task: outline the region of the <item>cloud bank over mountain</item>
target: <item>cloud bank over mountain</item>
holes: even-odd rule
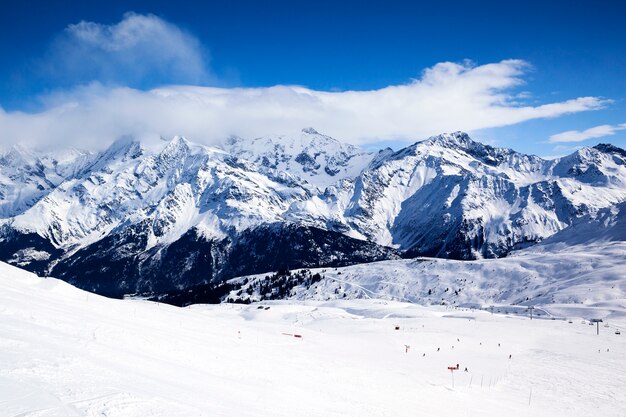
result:
[[[156,16],[127,13],[120,22],[108,25],[84,21],[69,26],[55,39],[43,60],[56,91],[40,97],[41,105],[37,111],[7,111],[0,106],[0,136],[3,144],[24,143],[41,147],[67,145],[101,149],[120,136],[131,136],[141,139],[183,135],[203,144],[213,144],[231,135],[254,137],[270,134],[298,132],[304,126],[312,126],[327,134],[355,144],[370,144],[381,141],[412,142],[441,132],[462,130],[472,132],[482,129],[507,126],[535,119],[550,118],[602,108],[611,102],[600,97],[575,97],[563,101],[539,103],[528,93],[520,91],[532,66],[527,61],[512,59],[480,65],[470,61],[437,63],[406,83],[370,90],[329,92],[291,85],[248,88],[215,87],[219,82],[209,69],[208,54],[197,37]]]
[[[462,129],[470,131],[514,124],[533,119],[558,117],[567,114],[603,108],[607,101],[597,97],[578,97],[570,100],[539,105],[521,104],[512,91],[521,84],[528,64],[519,60],[508,60],[474,67],[471,63],[440,63],[424,71],[421,77],[403,85],[388,86],[379,90],[331,92],[313,90],[304,87],[279,85],[266,88],[228,88],[185,86],[171,86],[143,91],[126,87],[111,88],[95,83],[45,97],[45,109],[35,113],[0,111],[3,142],[24,142],[42,146],[59,144],[92,147],[102,146],[123,135],[145,138],[181,134],[205,144],[211,144],[229,135],[249,137],[275,133],[289,133],[311,125],[324,132],[356,144],[372,143],[380,139],[410,141],[438,132]]]

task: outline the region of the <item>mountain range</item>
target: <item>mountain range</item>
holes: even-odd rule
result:
[[[234,277],[284,269],[344,266],[367,262],[424,256],[462,260],[504,257],[517,250],[531,247],[587,219],[594,222],[626,200],[626,150],[606,144],[583,148],[565,157],[549,160],[483,144],[460,132],[438,135],[394,152],[391,148],[369,153],[308,128],[296,135],[270,136],[253,139],[230,137],[214,148],[198,145],[180,137],[150,145],[127,138],[119,139],[103,152],[94,153],[74,149],[45,153],[14,147],[0,152],[0,259],[42,275],[58,277],[84,289],[113,296],[136,293],[173,291],[224,281]]]

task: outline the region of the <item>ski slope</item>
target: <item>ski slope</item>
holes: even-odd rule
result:
[[[624,316],[613,318],[597,337],[594,326],[561,320],[536,320],[449,307],[427,307],[376,299],[337,301],[280,302],[246,305],[199,305],[184,309],[138,300],[113,300],[84,292],[58,280],[40,278],[0,262],[0,416],[108,416],[360,416],[452,415],[457,416],[624,416],[626,398],[626,334],[615,335],[616,327],[626,327]],[[459,363],[458,372],[446,369]]]

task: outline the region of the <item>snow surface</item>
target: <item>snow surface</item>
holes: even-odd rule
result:
[[[597,337],[595,326],[562,320],[537,320],[450,307],[424,307],[406,303],[370,299],[326,302],[273,302],[260,305],[200,305],[185,309],[138,300],[112,300],[84,292],[58,280],[40,278],[0,262],[0,416],[168,416],[402,416],[417,415],[448,416],[623,416],[626,403],[626,335],[615,335],[615,327],[626,327],[626,315],[615,316]],[[581,305],[580,316],[587,317],[588,309]],[[447,370],[459,363],[459,371]]]

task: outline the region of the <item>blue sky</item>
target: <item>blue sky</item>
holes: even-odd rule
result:
[[[104,138],[82,130],[86,119],[97,126],[119,121],[117,128],[97,129],[107,135],[166,135],[180,133],[207,144],[228,133],[251,135],[289,131],[299,124],[312,125],[325,133],[369,147],[391,142],[396,147],[444,130],[467,130],[482,141],[540,155],[557,155],[605,140],[626,147],[626,24],[626,3],[618,1],[430,2],[385,1],[333,2],[195,2],[180,0],[176,2],[155,1],[93,2],[22,1],[4,5],[0,18],[0,108],[0,139],[4,142],[29,141],[52,144],[61,142],[102,144]],[[156,122],[143,113],[130,113],[125,121],[114,110],[120,108],[119,99],[159,116]],[[218,87],[218,91],[191,90],[181,86]],[[278,89],[274,86],[302,86],[306,90]],[[169,105],[173,108],[166,124],[163,120]],[[377,94],[345,94],[352,90]],[[169,86],[155,96],[153,89]]]

